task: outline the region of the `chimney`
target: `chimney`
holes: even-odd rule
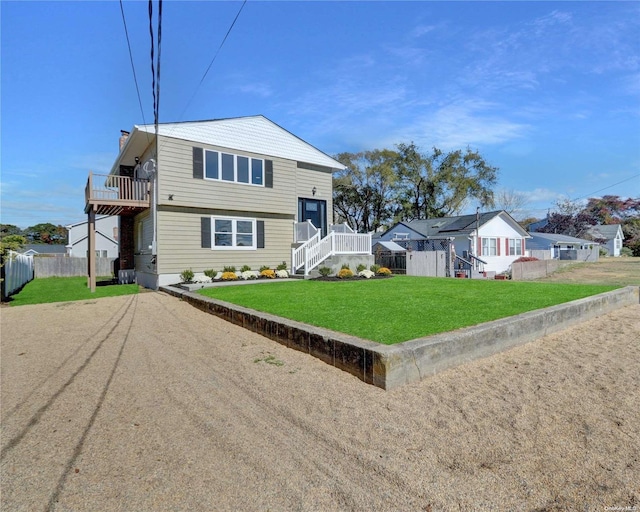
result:
[[[122,149],[126,142],[128,138],[130,133],[128,131],[122,130],[121,131],[121,135],[119,139],[119,150],[122,151]]]

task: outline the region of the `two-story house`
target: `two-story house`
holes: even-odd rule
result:
[[[131,132],[123,132],[120,143],[121,149],[108,176],[90,175],[86,190],[86,212],[89,217],[89,239],[95,227],[95,214],[120,215],[120,270],[134,273],[138,283],[150,288],[180,282],[180,272],[189,269],[198,272],[232,266],[248,265],[255,270],[264,265],[274,267],[284,261],[293,272],[303,267],[306,274],[332,253],[340,252],[336,245],[338,234],[331,230],[332,194],[332,172],[345,167],[337,161],[263,116],[253,116],[216,120],[159,124],[157,138],[154,125],[136,125]],[[352,239],[347,252],[370,252],[370,236],[350,234]]]

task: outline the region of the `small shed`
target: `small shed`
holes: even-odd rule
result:
[[[380,266],[389,268],[393,273],[400,274],[406,274],[406,249],[392,241],[386,241],[378,240],[373,244],[372,251],[374,255],[375,261]]]

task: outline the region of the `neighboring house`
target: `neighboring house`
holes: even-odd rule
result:
[[[512,262],[526,254],[526,240],[530,236],[505,210],[491,212],[451,217],[429,219],[398,223],[381,235],[379,241],[392,241],[412,250],[432,250],[437,244],[445,250],[447,245],[455,250],[452,257],[474,263],[481,259],[483,271],[500,273],[507,270]]]
[[[532,251],[540,250],[549,251],[552,259],[561,259],[585,261],[597,261],[599,252],[599,243],[589,240],[577,238],[561,234],[531,232],[531,239],[528,243],[528,248]]]
[[[621,250],[623,246],[624,237],[621,225],[619,224],[613,224],[611,225],[596,225],[590,228],[587,232],[594,240],[602,240],[605,242],[600,244],[607,252],[607,256],[618,257],[621,255]]]
[[[370,255],[370,234],[336,233],[330,227],[332,207],[332,172],[345,166],[263,116],[253,116],[217,120],[159,124],[157,141],[153,125],[134,126],[131,132],[122,132],[120,151],[108,176],[89,175],[85,211],[88,215],[89,247],[95,247],[95,215],[100,214],[120,215],[120,270],[135,271],[137,282],[149,288],[180,282],[180,272],[190,269],[197,273],[233,265],[238,269],[247,264],[255,271],[264,265],[274,267],[284,261],[292,272],[302,269],[307,273],[330,256],[341,253]],[[94,288],[95,271],[90,270],[89,285]]]
[[[117,258],[119,249],[118,242],[119,220],[118,216],[102,216],[95,219],[95,245],[94,250],[97,257],[102,257]],[[67,253],[70,257],[87,257],[88,243],[88,231],[87,220],[66,226],[68,233],[68,243],[66,247]]]
[[[27,244],[23,245],[19,252],[27,256],[41,255],[48,256],[62,257],[66,256],[66,249],[64,245],[56,244]]]

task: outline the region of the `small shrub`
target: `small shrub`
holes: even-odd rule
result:
[[[281,269],[279,271],[278,269],[275,273],[278,278],[288,278],[289,276],[287,270]]]
[[[249,270],[241,271],[241,275],[242,279],[246,280],[257,279],[258,277],[257,273],[253,271]]]
[[[236,271],[236,267],[234,266],[224,266],[223,271],[223,273],[235,273]]]
[[[370,266],[370,271],[377,273],[381,266],[377,264],[374,264]]]
[[[261,272],[266,271],[264,270],[268,270],[271,268],[268,266],[264,265],[260,267],[259,270]]]
[[[214,279],[217,274],[217,271],[212,269],[207,269],[209,270],[204,270],[204,275],[210,278],[210,279]]]
[[[287,268],[287,264],[284,260],[281,264],[277,265],[276,270],[286,270]]]
[[[193,280],[194,283],[210,283],[212,280],[213,279],[207,276],[201,276],[199,277],[194,277]]]
[[[319,268],[318,267],[318,272],[319,272],[321,276],[326,277],[330,275],[331,273],[331,268],[329,267],[324,266]]]
[[[191,269],[187,269],[182,271],[180,275],[182,282],[187,283],[191,283],[194,277],[194,273]]]
[[[365,268],[366,269],[361,270],[358,272],[358,276],[363,277],[367,279],[369,279],[375,275],[376,274],[372,271]]]
[[[343,263],[345,264],[342,264],[341,269],[349,269],[350,271],[350,268],[348,264],[347,263]]]
[[[632,257],[633,255],[633,251],[628,247],[622,247],[620,251],[620,255],[624,257]]]
[[[392,272],[386,267],[380,267],[376,273],[378,274],[376,275],[392,275]]]
[[[237,280],[238,278],[237,274],[234,272],[228,271],[224,271],[226,272],[223,272],[221,279],[225,281],[228,281]]]
[[[535,257],[528,257],[524,256],[515,260],[513,263],[528,262],[535,261],[539,261],[539,259]]]
[[[243,265],[240,270],[242,272],[244,272],[251,271],[251,267],[247,265]]]
[[[361,263],[357,265],[357,272],[360,273],[362,271],[367,269],[366,265],[365,265]]]
[[[260,271],[260,276],[265,278],[274,279],[275,277],[275,271],[269,268]]]
[[[348,279],[353,277],[354,275],[352,271],[347,267],[348,268],[343,268],[338,272],[337,277],[341,279]]]

